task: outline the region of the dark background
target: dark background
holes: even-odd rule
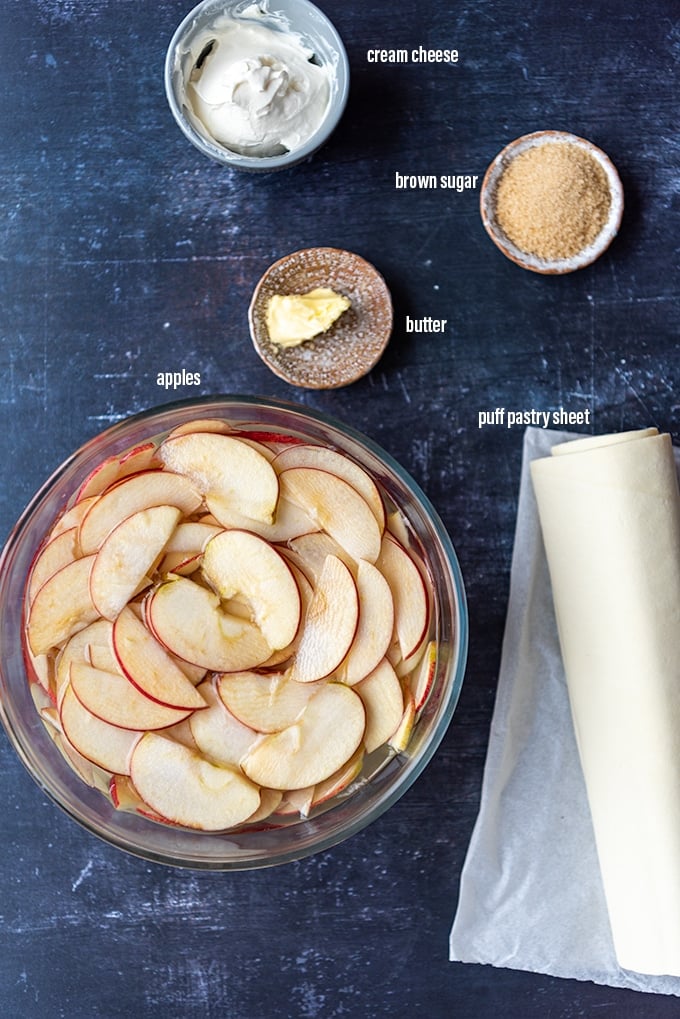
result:
[[[478,411],[496,408],[591,410],[594,432],[655,425],[677,435],[679,418],[680,6],[670,0],[515,4],[505,0],[405,0],[397,5],[320,0],[347,43],[353,85],[345,117],[329,144],[312,161],[279,175],[247,176],[214,165],[190,146],[170,117],[161,73],[168,40],[191,5],[177,0],[3,0],[0,41],[0,447],[6,467],[0,493],[0,530],[3,540],[38,485],[81,442],[130,413],[177,398],[224,392],[293,398],[351,423],[380,443],[409,470],[435,503],[458,550],[470,599],[471,643],[466,683],[450,731],[420,780],[388,813],[348,842],[314,858],[271,871],[225,875],[172,870],[131,858],[82,831],[45,798],[25,772],[3,734],[0,740],[0,992],[3,1016],[16,1017],[383,1017],[671,1017],[680,1012],[677,1000],[446,961],[460,872],[477,808],[505,616],[522,440],[521,429],[478,428]],[[504,260],[482,231],[477,192],[395,191],[394,173],[481,173],[500,148],[519,134],[545,128],[569,129],[599,144],[619,167],[627,197],[623,226],[610,251],[592,267],[563,278],[538,277]],[[301,392],[274,377],[256,356],[249,340],[246,313],[252,289],[272,260],[309,244],[343,246],[368,258],[384,273],[395,299],[395,332],[385,356],[369,376],[347,389]],[[369,66],[366,49],[419,45],[460,50],[458,66]],[[156,385],[156,373],[184,370],[201,374],[201,385],[167,393]],[[448,318],[445,334],[406,335],[405,315]]]

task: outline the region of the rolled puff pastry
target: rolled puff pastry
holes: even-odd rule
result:
[[[532,476],[551,579],[554,604],[574,726],[587,792],[615,949],[620,966],[643,973],[680,975],[680,496],[670,437],[650,429],[611,436],[580,439],[553,448],[553,456],[532,462]]]

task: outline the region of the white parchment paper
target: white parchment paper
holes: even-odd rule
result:
[[[641,975],[619,968],[614,953],[583,779],[577,753],[553,609],[549,577],[528,465],[533,458],[549,455],[551,446],[578,436],[530,427],[525,433],[523,459],[509,601],[496,701],[493,715],[479,811],[462,874],[458,907],[450,937],[450,959],[532,971],[645,991],[680,995],[680,978]],[[680,450],[675,449],[676,465],[680,465]]]

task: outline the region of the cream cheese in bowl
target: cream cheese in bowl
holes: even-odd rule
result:
[[[173,114],[185,134],[201,150],[219,161],[245,169],[276,169],[304,159],[323,143],[336,125],[345,107],[348,85],[347,59],[341,40],[322,12],[305,0],[285,0],[272,12],[266,3],[228,3],[205,0],[180,25],[169,48],[166,65],[166,89]]]

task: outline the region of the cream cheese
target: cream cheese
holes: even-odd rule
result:
[[[237,153],[253,156],[271,156],[301,148],[323,122],[331,96],[331,73],[328,67],[312,62],[313,55],[299,35],[283,28],[274,29],[252,17],[248,8],[242,17],[222,14],[192,42],[192,69],[186,88],[187,102],[203,133],[221,145]]]

